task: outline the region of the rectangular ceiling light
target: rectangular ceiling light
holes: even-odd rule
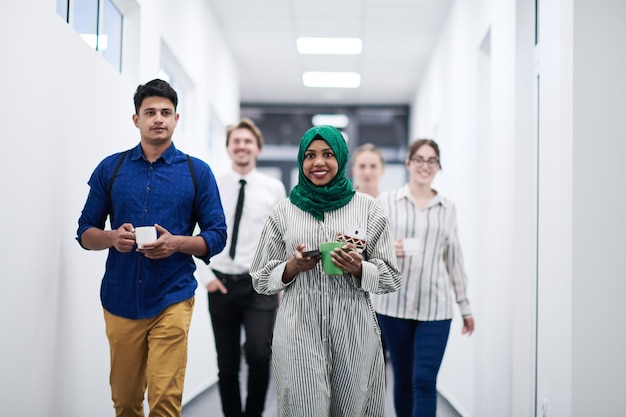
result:
[[[362,50],[362,41],[358,38],[324,38],[302,37],[296,40],[297,48],[298,52],[302,54],[349,54],[351,55],[360,54]]]
[[[304,72],[302,77],[304,85],[307,87],[332,88],[357,88],[360,86],[361,78],[360,74],[355,72]]]
[[[312,118],[312,124],[315,126],[326,125],[330,125],[335,127],[339,129],[346,128],[349,123],[349,117],[344,114],[315,114]]]

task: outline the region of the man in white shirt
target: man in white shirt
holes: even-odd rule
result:
[[[219,373],[219,389],[225,417],[262,417],[270,374],[271,344],[279,296],[259,295],[253,288],[249,271],[263,227],[273,206],[286,197],[285,188],[281,181],[258,171],[255,165],[263,145],[263,135],[252,120],[243,117],[238,124],[226,128],[226,147],[232,162],[232,170],[216,178],[226,218],[228,237],[224,251],[212,258],[211,271],[214,278],[205,285],[208,291],[209,308],[215,339]],[[241,356],[241,330],[243,326],[245,334],[244,352],[248,366],[247,397],[242,408],[239,380]]]

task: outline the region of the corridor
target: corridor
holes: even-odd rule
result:
[[[193,399],[183,407],[182,417],[194,417],[221,416],[221,404],[217,384],[215,384]],[[389,381],[389,385],[387,389],[386,406],[386,417],[395,417],[393,402],[393,381],[391,368],[388,364],[387,369],[387,381]],[[266,402],[266,408],[263,417],[278,417],[276,406],[276,394],[274,385],[271,381]],[[442,396],[438,396],[437,417],[461,417],[447,401]],[[245,363],[242,366],[242,376],[241,380],[245,382]]]

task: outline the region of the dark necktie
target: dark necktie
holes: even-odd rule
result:
[[[247,182],[243,179],[239,179],[240,187],[236,208],[234,224],[232,232],[232,236],[231,243],[229,251],[229,255],[233,260],[235,255],[235,250],[237,242],[238,232],[243,207],[244,199],[244,188]]]

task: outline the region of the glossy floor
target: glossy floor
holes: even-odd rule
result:
[[[183,407],[182,417],[215,417],[222,416],[221,407],[221,403],[217,387],[217,385],[214,385],[192,400]],[[277,417],[276,400],[276,393],[273,383],[270,383],[266,403],[265,411],[262,417]],[[437,417],[462,417],[450,405],[443,397],[439,396],[437,408]],[[387,368],[387,380],[390,381],[387,388],[386,417],[395,417],[392,394],[392,375],[389,365]],[[245,367],[242,367],[242,380],[245,380]]]

